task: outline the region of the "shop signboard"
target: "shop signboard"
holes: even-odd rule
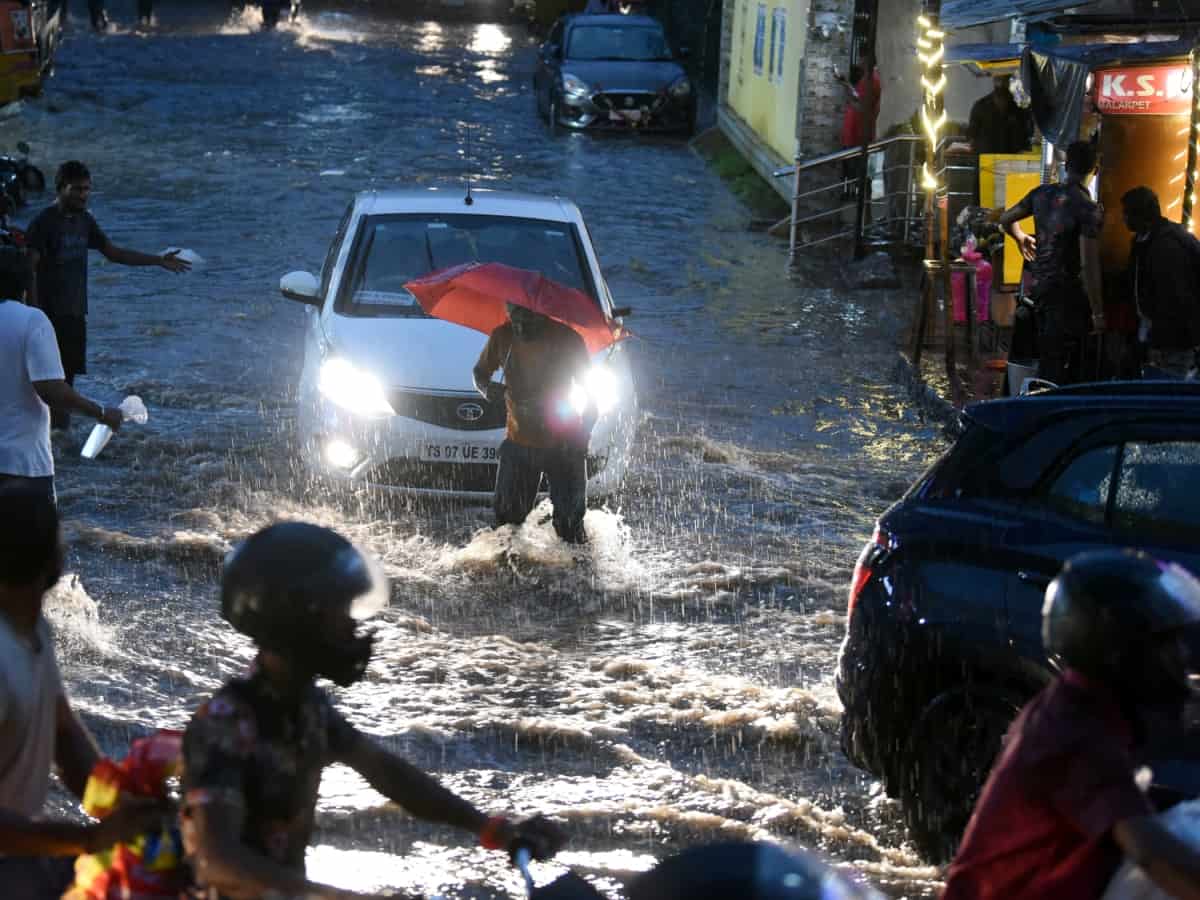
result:
[[[1130,115],[1185,115],[1190,113],[1192,100],[1192,73],[1189,64],[1183,63],[1159,66],[1097,70],[1093,75],[1097,109],[1103,114]]]

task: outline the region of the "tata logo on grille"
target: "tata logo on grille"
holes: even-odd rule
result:
[[[626,96],[624,99],[624,103],[625,107],[629,108],[634,106],[634,98],[631,96]]]
[[[475,422],[482,418],[484,414],[484,408],[478,403],[469,402],[461,404],[457,407],[456,414],[460,420],[471,422]]]

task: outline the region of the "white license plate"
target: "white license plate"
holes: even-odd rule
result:
[[[456,442],[454,443],[440,443],[423,445],[420,454],[420,461],[437,462],[464,463],[498,463],[498,446]]]

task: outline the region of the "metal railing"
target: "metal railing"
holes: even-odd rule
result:
[[[920,246],[924,244],[924,192],[919,183],[920,162],[918,151],[926,141],[919,135],[897,135],[872,143],[866,148],[850,148],[795,162],[792,166],[773,171],[774,177],[793,177],[790,231],[790,261],[794,261],[800,251],[836,240],[852,238],[856,248],[901,245]],[[812,173],[834,165],[844,167],[835,180],[812,188]],[[863,164],[867,167],[865,214],[859,226],[857,189]],[[953,205],[974,200],[974,190],[946,192]],[[952,172],[973,171],[973,166],[945,165],[939,172],[939,180],[944,184]],[[949,136],[943,140],[941,147],[963,139]],[[834,192],[841,192],[834,202],[823,202]],[[847,171],[846,162],[857,161],[857,165]],[[902,159],[895,160],[897,148]],[[888,158],[889,150],[893,151],[890,164]]]

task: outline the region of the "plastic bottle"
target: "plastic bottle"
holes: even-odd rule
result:
[[[98,423],[94,427],[81,452],[81,456],[86,459],[95,459],[107,444],[113,433],[111,428],[103,423]],[[148,412],[142,400],[137,395],[129,395],[118,405],[122,413],[124,422],[133,422],[137,424],[145,424],[148,420]]]

